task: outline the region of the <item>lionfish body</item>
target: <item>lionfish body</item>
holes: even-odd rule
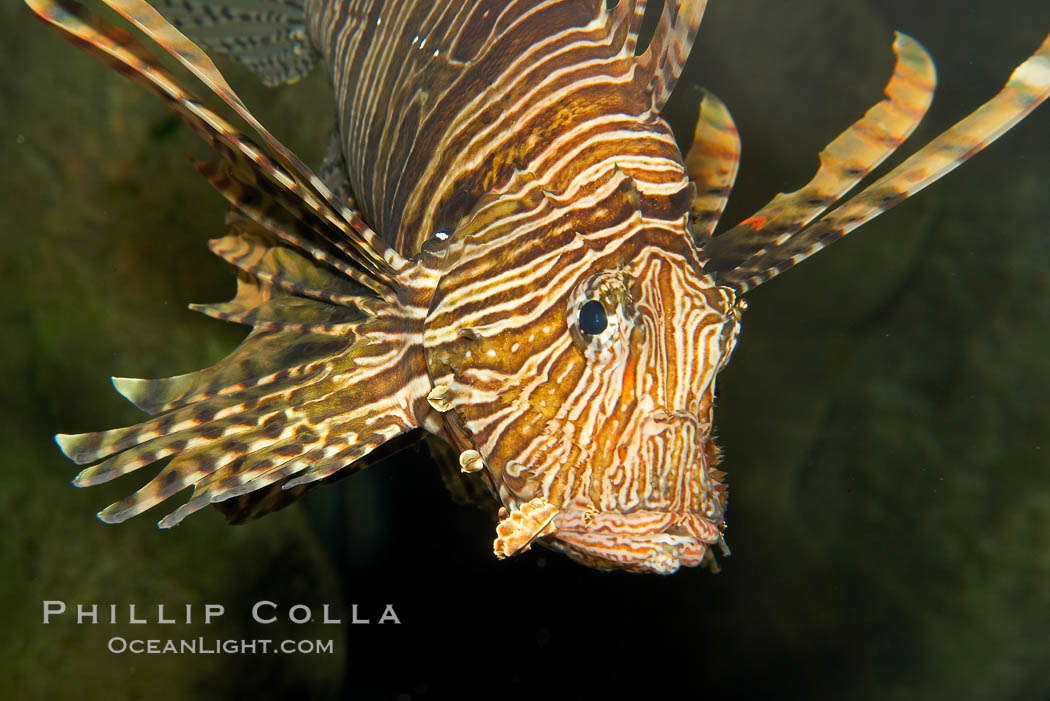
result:
[[[66,455],[90,466],[76,478],[79,485],[100,483],[170,456],[173,460],[144,488],[100,513],[103,521],[120,522],[193,485],[192,499],[160,522],[167,527],[212,502],[241,503],[235,512],[257,516],[318,482],[360,467],[418,427],[454,446],[461,479],[485,487],[500,503],[495,553],[506,558],[540,541],[594,567],[662,572],[713,561],[711,547],[722,547],[726,496],[712,435],[715,381],[735,345],[744,292],[793,265],[952,169],[1022,118],[1050,94],[1050,38],[1016,71],[1001,94],[852,199],[823,214],[909,136],[930,103],[935,79],[931,60],[914,40],[898,35],[897,66],[883,100],[821,153],[821,169],[805,188],[779,196],[738,226],[712,236],[735,177],[740,144],[727,109],[710,94],[704,98],[692,146],[684,157],[660,112],[684,65],[705,8],[704,0],[666,1],[649,46],[637,47],[644,1],[552,0],[441,2],[342,0],[246,0],[255,9],[234,11],[174,0],[159,3],[165,16],[207,48],[231,53],[271,84],[298,79],[320,60],[329,68],[339,114],[321,180],[256,122],[201,50],[142,0],[104,0],[172,53],[259,132],[270,156],[180,87],[130,34],[91,20],[62,0],[27,0],[37,13],[161,96],[216,148],[221,160],[198,167],[235,207],[229,233],[211,248],[239,269],[238,294],[230,303],[196,306],[203,312],[254,327],[240,347],[214,368],[163,380],[115,380],[118,391],[157,418],[125,429],[57,438]]]

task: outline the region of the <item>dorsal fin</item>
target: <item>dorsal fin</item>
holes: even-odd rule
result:
[[[691,209],[690,223],[694,239],[698,246],[704,246],[710,238],[723,212],[735,180],[739,165],[741,149],[739,133],[725,104],[711,93],[704,91],[692,144],[685,158],[685,165],[698,192]]]
[[[1050,34],[1034,54],[1014,71],[1006,85],[997,95],[929,143],[883,177],[811,225],[782,241],[771,242],[735,267],[714,271],[719,283],[731,286],[740,292],[746,292],[800,262],[879,214],[898,204],[957,167],[991,143],[1022,119],[1050,96]],[[715,247],[723,237],[716,236],[710,244]]]
[[[613,27],[626,26],[626,37],[623,47],[624,52],[631,56],[636,52],[638,36],[644,16],[647,3],[646,0],[619,0],[609,13],[609,25]]]
[[[316,210],[331,209],[341,212],[344,219],[352,222],[356,235],[366,243],[361,253],[375,257],[379,263],[397,267],[405,262],[390,248],[354,213],[336,199],[324,184],[299,157],[278,140],[260,123],[229,85],[208,56],[195,44],[173,26],[155,9],[143,0],[102,0],[105,4],[115,10],[171,54],[253,128],[272,151],[277,161],[289,171],[298,186],[300,197]]]
[[[645,51],[638,59],[639,70],[649,75],[649,87],[652,97],[652,112],[658,112],[662,109],[674,87],[689,55],[706,7],[707,0],[665,0],[661,14],[653,37]]]
[[[295,246],[309,248],[313,257],[343,258],[345,274],[384,296],[392,299],[395,271],[403,268],[407,262],[389,247],[353,212],[334,201],[327,189],[303,162],[260,125],[255,128],[274,154],[274,159],[215,112],[206,107],[165,69],[133,35],[118,27],[106,24],[71,1],[26,0],[30,7],[43,19],[61,30],[91,53],[168,102],[183,120],[211,144],[228,163],[228,173],[242,189],[267,191],[282,206],[270,209],[272,214],[281,218],[283,237]],[[121,13],[130,16],[130,6],[147,18],[139,20],[169,42],[168,49],[196,68],[195,73],[211,86],[251,124],[258,123],[200,49],[180,34],[149,6],[139,0],[109,0],[109,4],[125,9]]]
[[[709,259],[707,270],[716,274],[739,268],[751,257],[758,256],[786,243],[806,225],[836,202],[893,152],[913,132],[929,107],[936,84],[936,75],[932,60],[920,44],[906,35],[898,33],[893,47],[897,58],[894,72],[884,91],[885,98],[866,112],[864,116],[826,146],[820,154],[820,167],[809,183],[794,192],[778,194],[758,212],[731,229],[717,236],[704,247]]]

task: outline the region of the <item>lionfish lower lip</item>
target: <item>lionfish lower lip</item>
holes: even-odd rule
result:
[[[555,535],[551,545],[571,557],[589,565],[603,569],[620,568],[628,571],[670,574],[682,567],[696,567],[711,557],[708,543],[685,537],[667,534],[656,534],[642,538],[625,538],[619,534],[573,532]]]
[[[553,521],[557,537],[568,536],[574,533],[603,534],[629,537],[642,540],[665,536],[709,543],[717,542],[721,534],[717,526],[706,518],[695,514],[661,510],[641,509],[625,513],[616,511],[598,512],[580,507],[569,507],[560,511]]]
[[[717,545],[726,553],[720,527],[707,519],[696,514],[650,510],[639,510],[628,513],[600,512],[578,507],[570,507],[559,512],[552,522],[554,528],[547,543],[574,558],[597,567],[614,567],[640,572],[672,573],[682,566],[693,567],[713,559],[711,547]]]

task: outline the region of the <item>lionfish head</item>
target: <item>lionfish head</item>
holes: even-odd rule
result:
[[[574,209],[537,189],[483,201],[442,252],[444,270],[427,316],[424,343],[432,384],[431,405],[443,414],[446,431],[462,452],[459,462],[465,472],[479,472],[503,504],[495,549],[504,558],[538,540],[596,568],[665,572],[713,561],[708,546],[720,543],[727,497],[711,432],[716,377],[734,348],[740,308],[733,292],[708,277],[687,230],[684,210],[655,212],[643,205],[631,178],[618,171],[605,188],[611,194],[598,205]]]

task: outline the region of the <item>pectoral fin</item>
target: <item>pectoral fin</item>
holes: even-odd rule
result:
[[[252,325],[253,331],[240,347],[213,368],[162,380],[115,379],[116,388],[139,407],[159,415],[135,426],[91,433],[55,436],[61,450],[78,464],[89,464],[74,481],[77,486],[96,485],[171,457],[171,461],[140,490],[98,513],[101,520],[115,524],[138,514],[191,486],[193,497],[158,523],[167,528],[204,506],[280,485],[286,489],[318,482],[357,465],[376,448],[419,427],[418,413],[429,410],[424,399],[430,388],[423,357],[420,301],[403,294],[404,288],[429,289],[410,280],[416,269],[386,246],[351,210],[333,203],[327,189],[293,154],[260,127],[256,128],[276,156],[272,156],[195,98],[128,32],[104,23],[67,0],[27,0],[33,10],[89,51],[162,98],[219,153],[221,161],[197,165],[217,189],[242,212],[231,218],[232,233],[214,244],[215,251],[240,269],[238,294],[226,304],[198,306],[205,313]],[[252,124],[257,124],[203,53],[146,4],[135,0],[112,0],[109,4],[145,27]]]

